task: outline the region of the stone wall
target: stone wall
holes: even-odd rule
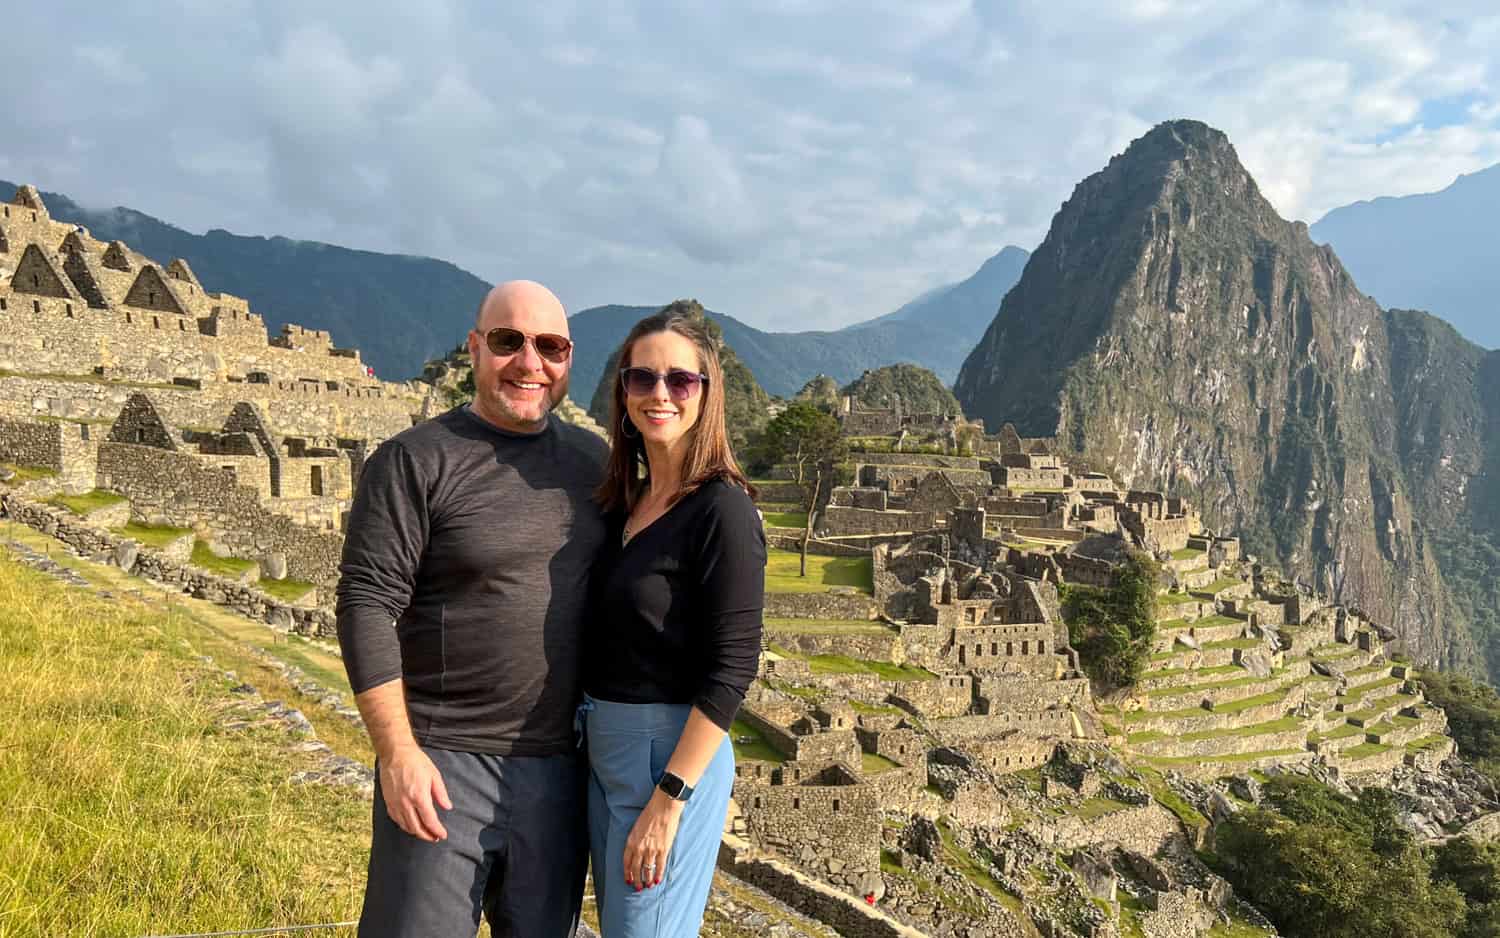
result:
[[[870,465],[861,465],[858,471],[858,482],[860,486],[885,488],[894,493],[903,493],[917,484],[931,472],[939,471],[951,482],[959,487],[988,486],[991,481],[989,474],[981,470],[944,468],[936,470],[929,467]]]
[[[106,443],[99,446],[98,487],[118,492],[130,499],[136,519],[151,523],[206,530],[235,556],[258,561],[273,553],[284,555],[288,576],[326,586],[336,581],[343,539],[335,533],[307,529],[264,508],[254,490],[233,484],[223,471],[203,467],[194,456],[129,444]]]
[[[829,537],[918,532],[930,530],[934,525],[934,515],[929,512],[917,512],[881,510],[839,506],[831,504],[824,509],[819,518],[817,532],[820,536]]]
[[[105,557],[125,570],[223,606],[231,611],[281,630],[316,638],[335,639],[337,634],[335,617],[326,610],[284,603],[258,591],[253,585],[215,575],[188,565],[183,552],[145,548],[127,538],[86,524],[66,510],[29,502],[12,493],[0,495],[0,511],[4,516],[56,538],[85,556]]]
[[[774,618],[866,620],[874,619],[876,614],[875,604],[870,596],[860,593],[768,593],[765,597],[764,616]]]
[[[1071,739],[1074,735],[1074,712],[1066,709],[1048,709],[1033,711],[1017,711],[1005,710],[981,716],[960,716],[943,720],[933,726],[941,737],[957,741],[992,738],[1012,730],[1032,736],[1053,736]]]
[[[927,718],[960,716],[969,713],[973,702],[972,679],[966,674],[947,674],[931,680],[896,682],[891,689],[890,698]]]
[[[885,466],[922,467],[930,469],[958,469],[978,471],[982,468],[982,461],[975,457],[934,454],[904,453],[858,453],[850,455],[850,461],[859,465]]]
[[[736,778],[732,795],[743,813],[747,827],[756,843],[781,854],[805,869],[836,884],[856,885],[861,874],[878,870],[881,835],[880,808],[876,791],[864,785],[813,786],[809,785],[765,785],[743,778]]]
[[[1057,737],[1037,737],[1019,733],[1000,738],[968,740],[964,744],[964,749],[970,752],[985,766],[998,775],[1021,771],[1044,764],[1051,759],[1059,743]]]
[[[993,474],[993,481],[997,484],[1013,489],[1063,489],[1065,480],[1065,472],[1059,468],[1026,468],[1001,466]]]
[[[776,644],[802,655],[841,655],[857,659],[888,662],[899,665],[905,662],[905,654],[898,632],[894,629],[882,634],[805,633],[782,631],[774,626],[767,626],[766,632]]]
[[[1042,844],[1059,849],[1068,849],[1098,844],[1115,844],[1129,851],[1152,857],[1166,845],[1182,838],[1180,824],[1175,815],[1152,802],[1141,806],[1132,807],[1086,819],[1075,815],[1052,818],[1030,824],[1027,828]]]

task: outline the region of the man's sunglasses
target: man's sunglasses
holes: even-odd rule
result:
[[[505,327],[495,327],[484,334],[487,347],[495,356],[510,356],[520,351],[528,338],[526,334],[516,329]],[[568,338],[555,334],[541,333],[530,337],[538,355],[549,362],[560,363],[567,361],[573,344]]]
[[[709,379],[706,375],[686,370],[674,369],[664,374],[641,367],[630,367],[620,370],[622,384],[628,395],[635,396],[645,396],[654,392],[658,382],[664,382],[671,398],[676,401],[683,401],[697,394],[702,386]]]

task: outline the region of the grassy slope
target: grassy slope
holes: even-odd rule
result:
[[[288,777],[309,763],[290,751],[284,730],[268,727],[231,733],[220,729],[230,682],[195,657],[197,627],[186,615],[162,615],[131,603],[109,604],[7,561],[0,563],[0,697],[7,711],[27,716],[0,724],[0,855],[8,858],[0,882],[0,932],[19,935],[159,934],[349,920],[358,914],[369,810],[362,798],[347,790],[291,784]]]

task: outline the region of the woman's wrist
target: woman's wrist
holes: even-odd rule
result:
[[[658,787],[653,790],[652,801],[656,803],[658,809],[680,814],[685,806],[686,802],[675,799],[668,795]]]

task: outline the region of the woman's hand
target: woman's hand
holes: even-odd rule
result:
[[[626,883],[638,889],[651,888],[661,882],[685,804],[669,797],[659,789],[655,789],[651,798],[640,814],[627,839],[623,857],[623,867]]]

